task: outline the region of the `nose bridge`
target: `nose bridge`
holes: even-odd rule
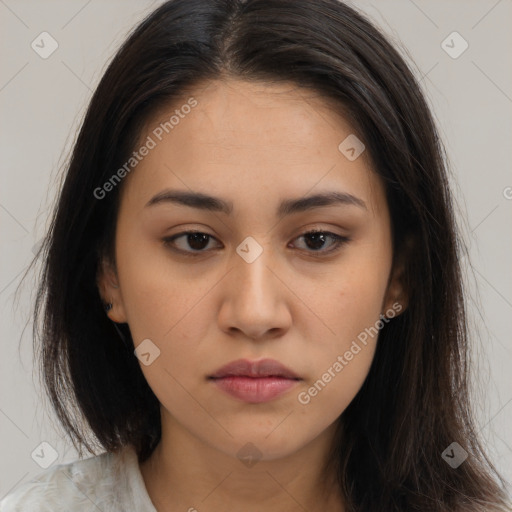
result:
[[[274,257],[269,244],[264,245],[256,240],[254,237],[248,236],[239,245],[236,250],[237,256],[239,259],[236,264],[235,277],[239,286],[235,287],[244,295],[248,295],[248,299],[252,301],[256,300],[259,306],[264,306],[260,302],[268,303],[271,298],[273,286],[275,277],[269,268],[270,264]]]
[[[269,331],[281,330],[287,326],[290,320],[289,315],[286,310],[280,302],[283,298],[282,282],[274,275],[274,255],[272,249],[266,244],[261,244],[254,238],[248,237],[236,248],[235,263],[233,271],[229,273],[231,281],[227,293],[224,297],[224,302],[219,320],[225,330],[236,328],[252,338],[259,338]]]

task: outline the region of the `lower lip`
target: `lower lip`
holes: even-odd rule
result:
[[[211,379],[219,388],[228,394],[243,401],[251,403],[263,403],[279,397],[297,384],[299,380],[277,377],[265,377],[257,378],[238,376],[227,377]]]

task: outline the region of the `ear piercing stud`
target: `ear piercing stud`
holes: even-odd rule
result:
[[[106,312],[110,311],[113,307],[113,303],[111,302],[104,304],[104,308]],[[111,282],[111,286],[116,289],[120,288],[119,287],[119,285],[115,285],[115,284]]]

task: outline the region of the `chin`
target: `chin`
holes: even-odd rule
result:
[[[251,460],[270,461],[285,458],[297,452],[315,438],[315,435],[296,434],[292,433],[282,425],[277,427],[248,428],[246,423],[238,428],[230,428],[227,430],[233,435],[220,444],[212,443],[212,439],[206,440],[208,444],[230,456],[241,460],[246,459]],[[274,424],[279,426],[279,421]]]

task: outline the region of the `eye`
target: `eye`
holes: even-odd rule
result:
[[[196,253],[207,252],[203,249],[207,247],[210,240],[216,240],[212,235],[199,231],[187,231],[162,239],[164,246],[169,247],[177,252],[190,253],[186,255],[195,256]],[[184,239],[180,243],[176,243],[176,240]],[[192,251],[189,250],[191,247]]]
[[[308,248],[313,250],[308,252],[318,253],[322,254],[331,253],[336,251],[349,241],[348,237],[343,236],[327,231],[317,230],[313,230],[303,234],[296,238],[296,240],[304,239],[307,250]],[[330,249],[322,250],[329,238],[331,240]]]
[[[211,240],[217,240],[212,235],[199,231],[187,231],[162,239],[164,246],[188,256],[195,256],[207,252],[208,245]],[[348,242],[350,238],[327,231],[313,230],[305,233],[294,239],[297,240],[303,239],[306,243],[306,252],[315,253],[323,254],[335,252]],[[332,240],[328,250],[322,250],[328,240]]]

